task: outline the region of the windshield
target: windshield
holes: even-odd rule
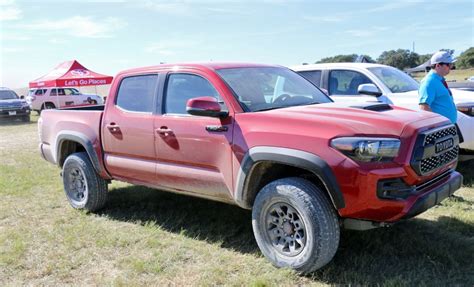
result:
[[[8,90],[0,90],[0,100],[19,99],[18,98],[15,92]]]
[[[392,93],[399,93],[411,91],[418,90],[419,83],[407,74],[395,68],[391,67],[375,67],[371,68],[368,68],[373,74],[385,84]]]
[[[296,73],[286,68],[274,67],[249,67],[245,68],[238,68],[220,69],[216,71],[230,87],[241,104],[250,111],[259,111],[287,107],[331,102],[331,100],[312,84],[304,78]]]

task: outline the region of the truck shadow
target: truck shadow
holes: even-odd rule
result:
[[[340,246],[335,258],[324,268],[305,277],[318,282],[322,281],[332,284],[393,285],[405,285],[408,277],[411,284],[419,285],[434,281],[436,285],[457,284],[473,286],[474,276],[469,276],[474,268],[474,226],[450,217],[441,217],[434,221],[414,219],[386,228],[363,231],[342,231]],[[213,243],[220,243],[222,247],[248,254],[261,255],[253,235],[251,224],[251,212],[231,205],[178,195],[137,186],[113,189],[110,193],[107,206],[100,214],[112,219],[144,225],[152,223],[167,231],[184,235],[188,237]],[[463,206],[473,207],[474,203],[457,196],[456,201],[463,202]]]
[[[472,159],[468,161],[459,162],[457,167],[456,170],[462,174],[464,178],[463,181],[464,186],[468,186],[470,187],[474,185],[474,159]]]

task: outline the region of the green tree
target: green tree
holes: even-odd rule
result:
[[[474,47],[471,47],[462,53],[460,55],[457,59],[456,66],[458,68],[465,69],[470,68],[474,68]]]
[[[353,62],[360,56],[357,54],[350,54],[346,55],[335,55],[337,56],[323,58],[315,63],[334,63],[349,62]],[[359,55],[364,57],[371,63],[375,63],[375,62],[370,56],[366,55]]]
[[[419,55],[419,58],[417,64],[420,65],[431,59],[432,54],[425,54],[423,55]]]
[[[383,64],[395,67],[402,70],[406,68],[409,68],[417,66],[419,59],[419,55],[409,50],[401,49],[395,50],[385,51],[377,58],[377,62]]]
[[[450,55],[454,55],[453,54],[455,50],[453,49],[440,49],[440,51],[446,51],[450,53]]]

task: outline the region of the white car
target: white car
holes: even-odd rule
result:
[[[90,104],[95,105],[104,103],[103,99],[97,95],[87,94],[83,94],[75,88],[50,87],[46,88],[40,88],[30,89],[26,100],[30,106],[32,110],[40,112],[44,109],[48,109],[61,108],[70,106],[85,105]]]
[[[335,101],[353,102],[377,101],[411,109],[419,109],[419,98],[418,93],[419,83],[407,74],[395,68],[386,65],[365,63],[328,63],[324,64],[301,65],[289,68],[297,72],[317,86],[326,90],[331,98]],[[457,122],[465,142],[460,145],[461,151],[460,160],[474,159],[474,92],[467,91],[456,89],[451,89],[453,95],[454,101],[458,108],[458,117]]]

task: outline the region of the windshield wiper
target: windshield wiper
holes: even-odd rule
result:
[[[271,110],[282,108],[287,107],[289,106],[274,106],[276,107],[271,107],[255,110],[254,112],[266,111]]]
[[[303,103],[295,106],[311,105],[316,104],[321,104],[321,102],[313,101],[315,102]]]

